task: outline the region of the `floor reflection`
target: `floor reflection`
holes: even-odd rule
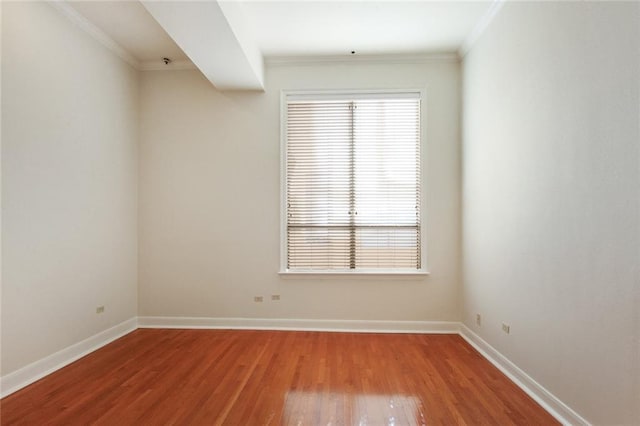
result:
[[[336,392],[288,391],[285,397],[283,424],[288,425],[322,425],[326,426],[343,425],[374,426],[426,425],[423,406],[419,398],[415,396],[399,395],[364,394]]]

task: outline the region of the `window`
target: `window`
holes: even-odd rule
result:
[[[283,268],[288,272],[416,272],[422,269],[421,219],[420,112],[420,91],[413,92],[338,94],[285,94],[283,100],[284,191],[283,196]]]

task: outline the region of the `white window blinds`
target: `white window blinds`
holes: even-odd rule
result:
[[[290,271],[328,271],[417,270],[421,268],[420,164],[420,93],[397,93],[328,97],[286,96],[286,151],[286,268]]]

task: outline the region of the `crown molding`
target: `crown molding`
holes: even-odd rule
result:
[[[109,36],[83,16],[72,7],[65,0],[48,0],[47,2],[79,28],[89,35],[105,47],[111,51],[135,69],[140,69],[140,62]]]
[[[465,39],[458,51],[460,58],[462,58],[472,49],[475,44],[484,33],[490,24],[500,11],[506,0],[494,0],[493,2],[487,11],[480,19],[469,35]]]
[[[471,50],[473,46],[486,30],[492,21],[501,9],[506,0],[494,0],[489,8],[466,38],[457,52],[448,52],[413,54],[354,55],[355,56],[335,55],[303,56],[270,56],[263,58],[266,66],[307,66],[337,64],[341,65],[348,64],[420,64],[438,62],[458,62]],[[64,0],[46,0],[49,4],[78,27],[138,71],[162,71],[196,69],[197,67],[189,60],[176,61],[166,65],[161,61],[139,61],[109,36],[78,12]]]
[[[66,0],[47,0],[48,3],[57,10],[79,28],[134,68],[140,71],[162,71],[192,69],[197,69],[191,61],[187,60],[174,61],[168,64],[164,64],[163,60],[140,62],[108,35],[69,5]]]
[[[138,70],[145,71],[160,71],[183,70],[187,70],[198,69],[191,61],[187,60],[173,61],[167,64],[165,64],[161,59],[156,61],[146,61],[141,63]]]
[[[459,55],[455,52],[443,52],[439,53],[407,54],[356,55],[351,56],[341,55],[297,56],[273,56],[265,57],[265,64],[268,66],[302,66],[307,65],[342,64],[417,64],[439,62],[459,62]]]

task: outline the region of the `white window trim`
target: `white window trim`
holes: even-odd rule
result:
[[[427,213],[426,180],[425,165],[427,147],[425,136],[426,89],[415,89],[329,90],[282,90],[280,100],[280,267],[278,272],[279,276],[294,278],[308,278],[357,277],[396,278],[401,276],[421,278],[430,274],[427,264],[426,223]],[[423,235],[421,239],[421,269],[414,270],[386,269],[368,270],[364,269],[352,271],[314,270],[287,270],[287,251],[286,189],[287,151],[286,139],[287,119],[287,99],[291,97],[298,99],[318,99],[324,97],[331,99],[347,98],[354,99],[363,99],[369,96],[389,95],[391,97],[408,93],[419,94],[421,114],[420,121],[421,193],[421,219]]]

